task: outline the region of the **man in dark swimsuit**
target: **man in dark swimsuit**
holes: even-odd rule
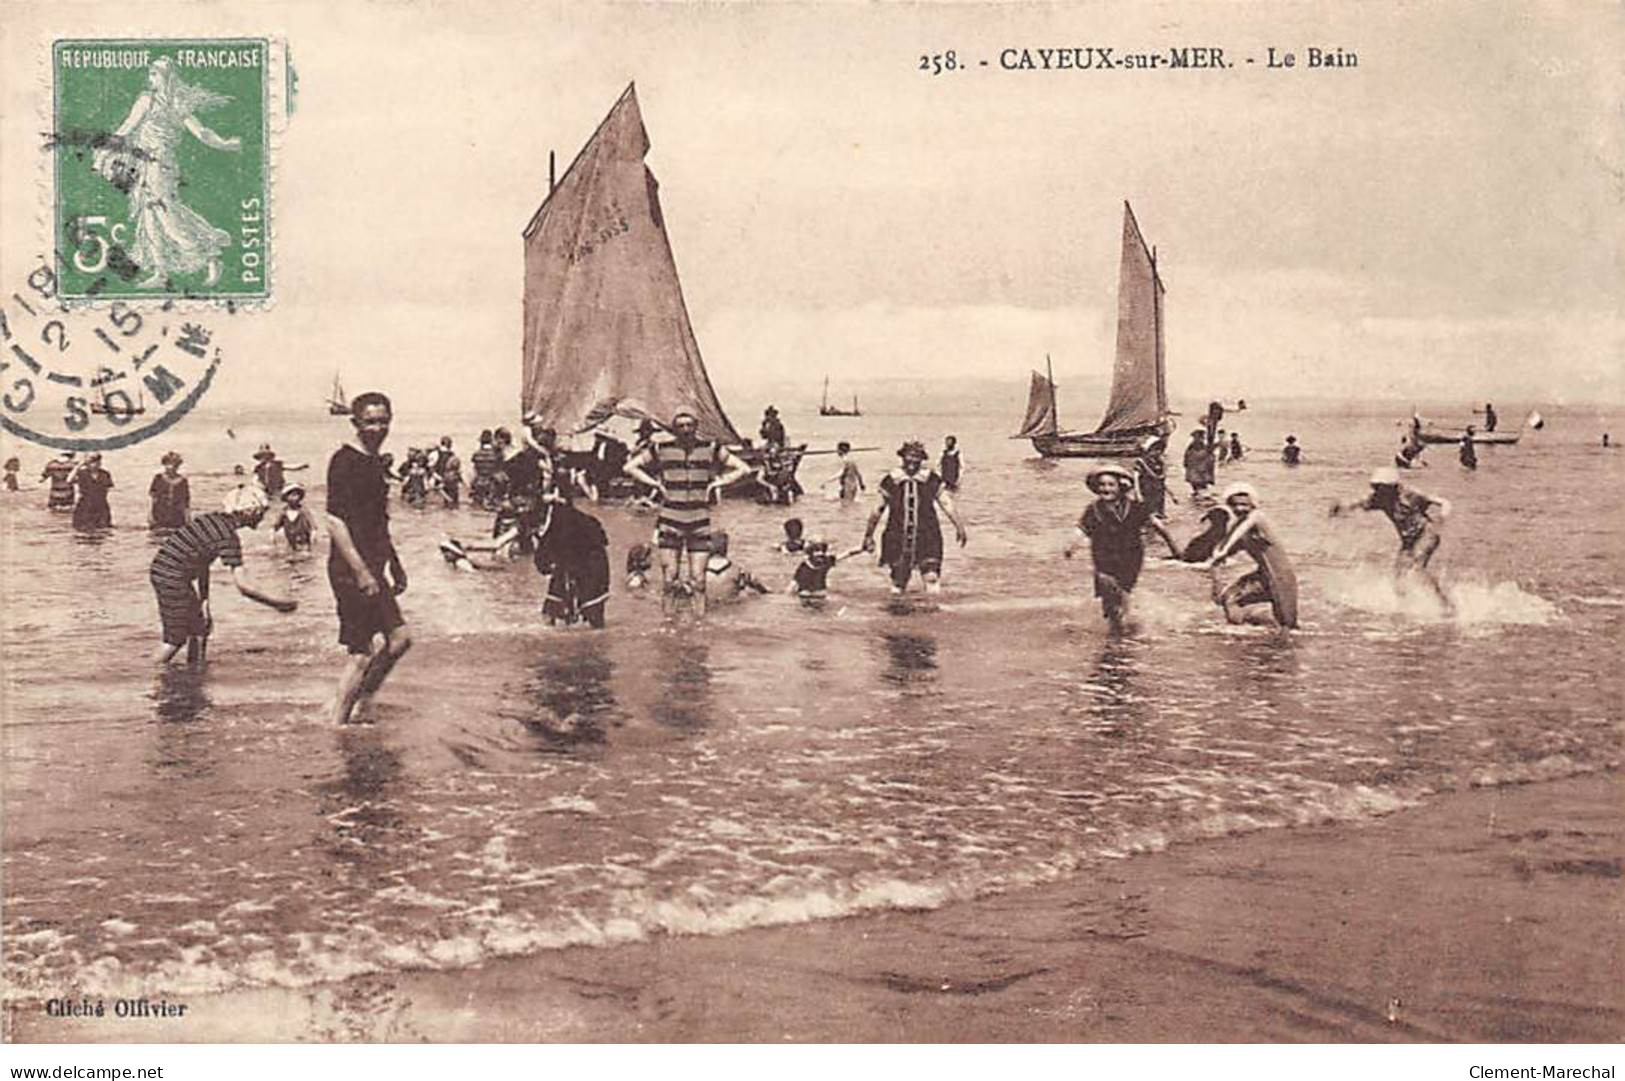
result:
[[[1131,498],[1134,476],[1127,468],[1113,464],[1094,468],[1086,475],[1086,485],[1099,497],[1085,509],[1078,522],[1078,538],[1063,548],[1063,555],[1070,559],[1084,540],[1089,543],[1094,565],[1094,594],[1101,599],[1103,615],[1114,628],[1120,627],[1144,561],[1143,533],[1147,528],[1161,536],[1175,558],[1180,551],[1162,521],[1152,515],[1144,503]]]
[[[335,694],[332,719],[339,724],[348,723],[357,701],[377,690],[412,643],[395,597],[407,589],[407,578],[389,533],[386,468],[379,452],[393,422],[391,401],[379,392],[366,392],[352,401],[350,418],[356,439],[338,448],[328,465],[326,518],[331,543],[328,573],[339,616],[339,640],[351,654]]]

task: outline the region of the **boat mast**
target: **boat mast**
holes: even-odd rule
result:
[[[827,410],[828,406],[828,399],[827,395],[829,378],[826,374],[823,387],[823,394],[821,406],[821,410]]]
[[[1046,353],[1046,375],[1049,386],[1052,418],[1055,429],[1059,432],[1058,409],[1058,402],[1054,380],[1050,355]]]

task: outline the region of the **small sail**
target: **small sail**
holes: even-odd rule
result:
[[[686,309],[659,202],[657,182],[643,161],[650,145],[634,89],[630,84],[524,230],[525,258],[521,407],[560,433],[580,432],[610,413],[665,422],[679,410],[695,414],[703,437],[730,442],[740,441],[710,383]]]
[[[1044,374],[1033,371],[1031,375],[1031,380],[1027,410],[1020,430],[1011,438],[1018,438],[1057,433],[1058,426],[1054,386]]]
[[[1125,201],[1119,281],[1116,353],[1110,402],[1098,430],[1103,433],[1140,428],[1160,423],[1168,413],[1164,376],[1163,297],[1165,291],[1156,270],[1154,259],[1140,232],[1131,208]]]

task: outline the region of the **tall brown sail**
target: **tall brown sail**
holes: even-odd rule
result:
[[[1057,433],[1058,427],[1054,385],[1045,374],[1032,371],[1027,410],[1020,429],[1012,438],[1028,438],[1036,435]]]
[[[1118,292],[1118,314],[1115,361],[1110,401],[1097,432],[1104,433],[1143,429],[1161,423],[1168,414],[1164,376],[1163,299],[1165,291],[1156,269],[1154,258],[1141,233],[1131,208],[1125,200]]]
[[[734,444],[740,440],[710,383],[687,312],[659,202],[657,182],[643,161],[650,145],[633,85],[629,85],[545,200],[524,231],[525,273],[521,407],[562,434],[585,431],[613,414],[666,422],[681,409],[695,414],[703,437]]]
[[[1153,252],[1145,242],[1129,204],[1125,200],[1119,277],[1117,341],[1110,398],[1100,426],[1093,432],[1061,431],[1055,424],[1055,384],[1034,373],[1027,418],[1020,434],[1031,438],[1035,449],[1044,457],[1122,457],[1138,455],[1147,437],[1166,438],[1174,426],[1167,405],[1163,324],[1165,290],[1159,276]],[[1046,401],[1050,427],[1033,430],[1035,423],[1041,422]]]

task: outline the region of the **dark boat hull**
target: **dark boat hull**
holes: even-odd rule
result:
[[[822,416],[830,416],[853,417],[862,416],[861,412],[857,410],[850,411],[833,407],[821,407],[818,413]]]
[[[1141,452],[1141,445],[1147,436],[1157,435],[1165,438],[1172,432],[1173,424],[1166,422],[1162,424],[1109,433],[1054,433],[1031,436],[1031,441],[1036,451],[1045,458],[1100,458],[1137,457]]]

